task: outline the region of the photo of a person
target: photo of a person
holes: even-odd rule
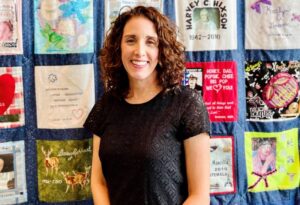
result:
[[[184,85],[199,92],[202,96],[202,89],[203,88],[202,81],[203,83],[202,74],[202,69],[200,68],[190,68],[185,70],[184,79],[183,85]]]
[[[13,158],[13,154],[1,154],[0,157],[0,190],[3,190],[14,189],[15,185],[14,180],[14,173]]]
[[[262,175],[266,174],[267,172],[274,171],[276,168],[275,164],[276,160],[276,138],[253,138],[252,141],[253,159],[252,157],[253,167],[253,172],[255,172]]]
[[[1,21],[0,24],[0,41],[5,41],[12,40],[13,32],[13,24],[9,21]]]
[[[4,160],[0,158],[0,174],[2,172],[4,165]]]
[[[215,30],[219,28],[218,23],[218,9],[212,8],[196,8],[195,10],[194,8],[193,19],[193,23],[195,30],[195,31],[202,30]]]
[[[289,116],[291,117],[299,115],[300,111],[300,101],[298,102],[294,102],[290,103],[285,111],[286,112],[280,115],[282,116],[289,117]]]
[[[202,91],[202,86],[198,84],[197,85],[198,77],[192,74],[189,76],[188,82],[188,86],[193,89],[200,91]]]

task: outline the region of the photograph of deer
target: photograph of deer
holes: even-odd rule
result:
[[[43,146],[41,148],[42,153],[43,153],[45,158],[44,159],[44,163],[46,171],[46,175],[48,175],[49,171],[49,169],[51,170],[51,174],[53,174],[54,169],[55,170],[55,174],[57,174],[59,167],[59,158],[57,157],[50,157],[50,156],[53,151],[53,149],[51,149],[47,151],[46,152]]]
[[[92,150],[92,143],[90,139],[86,139],[84,140],[66,140],[62,141],[58,140],[37,140],[38,172],[38,179],[39,199],[44,202],[59,202],[81,200],[91,198],[90,181],[91,162]]]

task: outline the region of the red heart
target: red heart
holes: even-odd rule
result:
[[[83,114],[83,110],[81,109],[76,109],[72,110],[72,112],[73,116],[77,119],[80,119],[81,118]]]
[[[218,84],[217,85],[213,85],[213,89],[218,92],[222,89],[222,85]]]
[[[8,108],[12,102],[14,97],[15,89],[15,81],[11,74],[4,74],[2,75],[0,75],[0,115],[3,115],[4,113]]]

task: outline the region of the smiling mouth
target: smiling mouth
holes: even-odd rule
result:
[[[143,66],[148,64],[148,61],[142,61],[132,60],[131,62],[135,65],[139,66]]]

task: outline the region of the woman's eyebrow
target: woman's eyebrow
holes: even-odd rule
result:
[[[158,36],[154,35],[147,35],[146,38],[149,38],[158,39]],[[136,35],[134,34],[126,34],[122,37],[136,37]]]
[[[147,35],[146,38],[157,39],[158,39],[158,36],[155,36]]]
[[[123,36],[127,38],[133,37],[137,36],[133,34],[127,34]]]

